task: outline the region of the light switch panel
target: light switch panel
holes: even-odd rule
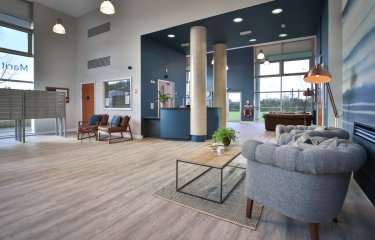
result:
[[[150,109],[153,110],[154,108],[154,103],[152,101],[150,104]]]

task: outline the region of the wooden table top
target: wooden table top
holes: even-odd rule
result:
[[[224,155],[218,155],[216,151],[214,153],[209,146],[206,146],[197,150],[192,151],[184,154],[177,157],[177,161],[181,161],[211,167],[223,169],[226,166],[241,153],[241,145],[238,144],[234,145],[233,144],[226,148],[225,147]]]

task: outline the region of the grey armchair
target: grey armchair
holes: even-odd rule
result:
[[[320,126],[314,125],[309,126],[299,125],[277,125],[275,130],[276,134],[277,142],[279,144],[286,144],[279,141],[282,137],[286,139],[290,136],[294,136],[304,132],[308,132],[310,136],[315,137],[321,137],[332,138],[336,137],[340,139],[345,139],[349,140],[350,136],[350,135],[346,130],[339,128],[332,127],[328,127],[326,128],[328,129],[319,131],[315,130],[315,129]]]
[[[352,171],[359,169],[366,162],[366,152],[363,147],[351,141],[338,139],[336,150],[317,148],[306,150],[292,146],[282,146],[270,143],[264,143],[253,140],[248,140],[243,144],[242,151],[242,155],[247,159],[246,182],[246,189],[247,203],[246,216],[251,218],[252,207],[253,201],[261,203],[267,207],[279,212],[284,215],[297,220],[309,223],[311,239],[319,239],[318,232],[319,223],[332,220],[337,216],[341,209],[345,199]]]

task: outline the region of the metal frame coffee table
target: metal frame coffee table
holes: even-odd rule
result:
[[[225,196],[223,196],[223,171],[225,167],[232,167],[236,168],[245,169],[246,168],[235,166],[229,165],[241,152],[241,145],[234,145],[225,149],[224,155],[219,155],[208,147],[204,147],[199,149],[182,155],[177,157],[176,162],[176,191],[189,195],[210,201],[222,204],[230,194],[243,178],[245,174],[239,179]],[[187,192],[182,191],[180,190],[200,177],[213,168],[220,170],[220,200],[215,200]],[[179,173],[178,168],[180,162],[196,165],[202,166],[209,167],[208,169],[183,185],[182,186],[178,186]]]

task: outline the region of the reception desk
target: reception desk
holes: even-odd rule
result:
[[[160,138],[165,139],[186,140],[190,140],[190,108],[162,108],[160,111],[160,120],[157,120],[153,117],[144,117],[144,133],[154,133],[149,135],[145,134],[145,137],[158,137],[155,133],[160,133]],[[220,126],[220,108],[214,108],[209,107],[207,110],[207,139],[211,138],[214,131],[216,131]]]

